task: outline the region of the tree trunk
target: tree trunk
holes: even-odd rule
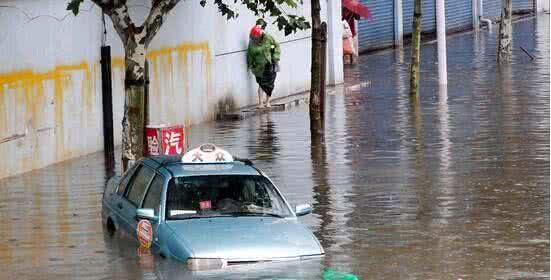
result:
[[[312,0],[311,5],[312,29],[312,41],[311,64],[311,82],[309,111],[311,136],[312,138],[319,137],[323,134],[323,127],[321,115],[321,104],[320,100],[321,82],[321,58],[322,36],[320,12],[320,0]]]
[[[510,61],[512,53],[512,0],[502,0],[502,6],[501,21],[499,27],[499,33],[498,56],[498,61]]]
[[[421,0],[414,0],[414,13],[413,22],[412,45],[411,63],[410,86],[410,95],[417,95],[419,90],[420,60],[420,50],[421,34],[421,30],[422,6]]]
[[[325,116],[325,110],[326,88],[326,83],[327,61],[327,23],[322,21],[321,26],[321,31],[320,64],[320,115],[322,130],[322,134],[324,130]]]
[[[131,167],[135,162],[143,156],[144,144],[144,115],[145,109],[144,105],[145,101],[145,81],[144,77],[146,48],[145,45],[145,29],[135,34],[133,38],[129,39],[125,45],[125,97],[124,114],[122,124],[123,133],[122,134],[122,163],[124,171]]]

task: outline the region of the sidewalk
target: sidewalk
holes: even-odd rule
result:
[[[284,111],[294,107],[309,104],[309,91],[293,94],[288,96],[280,97],[273,99],[271,103],[271,108],[257,108],[256,105],[242,107],[235,111],[226,113],[221,113],[217,114],[216,119],[218,121],[239,120],[272,111]],[[326,95],[332,95],[349,91],[356,91],[369,86],[371,82],[369,81],[363,81],[359,82],[346,82],[340,85],[328,86],[326,88]]]

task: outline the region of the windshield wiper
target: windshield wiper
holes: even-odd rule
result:
[[[228,214],[230,214],[234,216],[269,216],[279,218],[285,218],[284,216],[273,213],[259,212],[232,212]]]
[[[216,215],[201,215],[183,216],[179,215],[171,216],[171,219],[185,220],[188,219],[200,219],[209,218],[228,217],[232,217],[232,215],[223,214],[225,215],[223,215],[220,214]]]

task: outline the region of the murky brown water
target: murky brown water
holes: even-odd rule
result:
[[[307,109],[300,107],[284,112],[274,112],[240,121],[203,124],[192,128],[190,132],[192,145],[208,141],[218,144],[241,156],[250,158],[271,176],[292,203],[311,202],[315,207],[314,214],[303,219],[313,230],[325,247],[327,255],[322,261],[248,266],[213,272],[193,273],[184,269],[182,264],[158,258],[138,258],[135,243],[124,237],[108,237],[102,229],[100,217],[101,197],[105,176],[102,157],[100,153],[0,181],[0,279],[74,278],[85,279],[186,279],[191,278],[234,279],[253,278],[318,279],[323,266],[351,272],[365,279],[520,279],[549,277],[549,112],[549,15],[535,20],[525,20],[515,24],[514,57],[512,65],[500,67],[495,65],[496,33],[464,34],[448,38],[449,86],[439,89],[436,84],[436,44],[423,45],[422,94],[418,100],[410,99],[407,93],[408,78],[406,61],[409,54],[392,51],[362,57],[361,67],[347,69],[347,84],[370,80],[370,87],[344,92],[340,90],[328,97],[327,135],[324,143],[310,146]],[[533,61],[519,50],[520,45],[538,57]]]

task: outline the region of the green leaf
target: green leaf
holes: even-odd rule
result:
[[[271,17],[273,19],[272,24],[277,26],[279,30],[283,31],[286,36],[292,33],[296,33],[297,31],[311,28],[310,23],[308,23],[304,17],[292,14],[287,14],[285,11],[285,7],[294,9],[303,3],[303,0],[237,0],[244,6],[256,16],[260,16],[263,18]],[[215,5],[218,7],[218,12],[228,20],[236,18],[240,15],[237,12],[233,11],[231,7],[224,1],[233,1],[231,0],[214,0]],[[207,0],[200,0],[203,7]],[[81,0],[71,0],[74,1],[83,1]],[[237,1],[233,0],[234,4]]]
[[[79,11],[80,4],[85,0],[71,0],[68,4],[66,9],[72,11],[75,16],[78,15]]]
[[[290,7],[295,8],[297,8],[298,5],[297,4],[294,0],[284,0],[285,4],[286,4]]]

